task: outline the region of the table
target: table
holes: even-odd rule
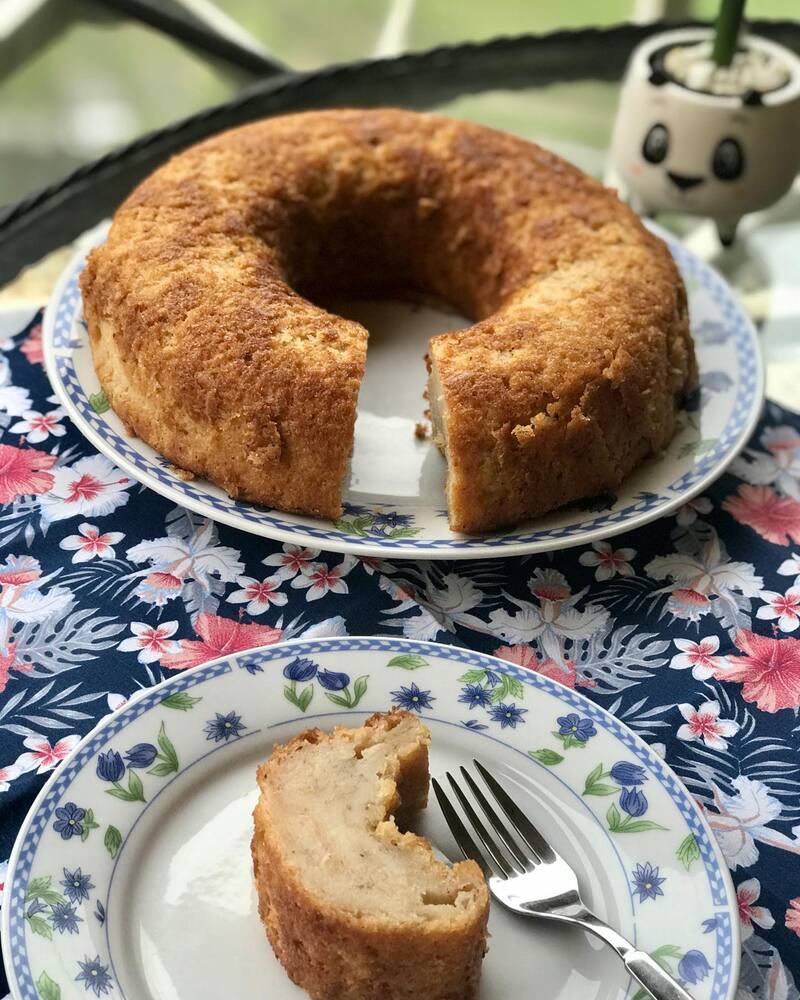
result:
[[[0,313],[0,862],[8,857],[18,826],[40,786],[85,732],[142,687],[218,655],[295,636],[383,633],[446,642],[493,653],[576,687],[621,719],[663,754],[701,803],[726,855],[738,892],[744,942],[741,996],[773,1000],[798,998],[791,974],[800,970],[800,587],[800,416],[770,402],[746,452],[712,488],[674,515],[611,541],[531,558],[446,563],[363,560],[270,542],[200,519],[135,484],[89,446],[58,410],[41,363],[41,311]]]

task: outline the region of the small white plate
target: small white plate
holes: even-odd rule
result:
[[[58,398],[83,435],[130,476],[186,508],[240,529],[282,541],[363,556],[453,559],[519,555],[590,543],[640,526],[681,506],[712,482],[743,447],[757,422],[763,399],[763,369],[755,330],[727,285],[715,272],[662,230],[656,230],[667,241],[686,282],[703,389],[698,410],[682,415],[682,428],[664,455],[645,463],[627,479],[618,495],[564,509],[506,532],[472,537],[453,533],[447,527],[444,460],[430,440],[418,440],[413,432],[424,411],[425,367],[422,360],[431,335],[467,323],[450,315],[398,303],[360,303],[347,311],[372,331],[366,373],[360,396],[351,474],[345,492],[345,513],[336,523],[285,513],[237,501],[205,480],[183,481],[163,458],[140,439],[130,437],[108,404],[97,380],[83,319],[77,279],[83,265],[83,254],[74,260],[57,285],[45,315],[43,342],[46,368]],[[94,243],[102,242],[105,230],[96,231]]]
[[[312,725],[357,724],[372,712],[398,705],[418,711],[432,733],[431,770],[436,774],[479,756],[496,773],[577,872],[589,905],[680,977],[698,1000],[731,1000],[737,982],[740,947],[736,900],[719,847],[693,799],[665,763],[620,722],[573,690],[510,663],[462,649],[395,638],[345,638],[291,641],[209,663],[168,679],[108,717],[87,736],[47,783],[25,820],[12,853],[2,916],[4,957],[14,1000],[84,1000],[101,996],[141,1000],[213,1000],[262,996],[278,1000],[300,1000],[305,994],[290,982],[270,950],[258,917],[249,848],[256,791],[255,769],[273,747]],[[616,1000],[640,995],[611,951],[580,931],[511,915],[494,903],[480,997],[491,1000],[536,996],[561,1000]],[[431,803],[418,828],[447,856],[458,857],[437,807]]]

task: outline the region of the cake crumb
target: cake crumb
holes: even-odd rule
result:
[[[427,439],[430,435],[430,426],[426,423],[421,421],[416,423],[414,432],[416,438],[422,440]]]
[[[186,482],[193,481],[196,477],[194,473],[190,471],[171,464],[170,464],[167,469],[179,479]]]

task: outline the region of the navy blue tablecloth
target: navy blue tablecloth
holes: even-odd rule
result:
[[[696,795],[721,843],[737,887],[743,934],[742,998],[798,1000],[792,974],[800,971],[800,416],[770,404],[745,452],[709,491],[668,518],[605,543],[529,558],[447,563],[364,560],[276,543],[206,521],[142,488],[92,449],[59,410],[41,364],[41,315],[0,347],[0,885],[17,830],[34,797],[52,770],[96,721],[142,687],[221,654],[300,635],[389,634],[440,641],[490,652],[574,686],[622,719],[662,754]],[[521,714],[514,724],[531,725]]]

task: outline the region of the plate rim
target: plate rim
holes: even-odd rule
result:
[[[336,529],[332,521],[321,520],[319,528],[282,521],[285,514],[274,507],[266,510],[263,518],[251,518],[218,505],[216,499],[194,494],[185,483],[183,492],[164,469],[164,480],[149,470],[143,470],[103,436],[73,401],[59,369],[55,333],[60,312],[70,311],[64,301],[66,289],[83,268],[88,251],[97,244],[109,225],[108,219],[84,235],[84,246],[75,252],[59,276],[48,301],[42,322],[44,367],[55,394],[78,431],[102,454],[137,482],[175,504],[230,527],[283,543],[369,558],[453,560],[494,559],[547,552],[592,544],[638,528],[671,514],[699,494],[722,475],[746,445],[760,419],[765,403],[766,372],[759,335],[734,289],[713,266],[700,258],[673,234],[648,220],[648,228],[666,242],[671,254],[674,245],[694,261],[731,300],[752,346],[753,390],[747,415],[725,453],[693,483],[665,502],[644,508],[620,518],[621,511],[600,515],[589,521],[596,526],[569,534],[570,525],[554,529],[544,537],[497,533],[486,536],[464,535],[453,539],[405,540],[351,538]]]
[[[141,697],[156,693],[185,680],[187,675],[212,669],[225,662],[235,667],[241,657],[251,656],[267,650],[275,654],[281,650],[309,647],[309,656],[319,646],[346,651],[352,643],[376,644],[389,643],[396,648],[417,651],[422,648],[458,663],[455,653],[493,662],[497,670],[521,677],[532,687],[583,706],[611,723],[610,731],[620,728],[648,758],[660,785],[664,787],[664,771],[688,802],[711,847],[725,891],[730,935],[730,972],[726,995],[712,994],[715,1000],[734,1000],[740,975],[742,941],[737,906],[737,897],[731,874],[719,843],[694,796],[666,760],[658,756],[645,740],[607,709],[576,689],[570,689],[538,673],[528,671],[489,653],[430,640],[414,640],[403,637],[375,634],[310,638],[297,637],[277,643],[259,646],[215,658],[193,668],[180,671],[156,684],[136,691],[124,706],[103,716],[86,734],[48,778],[27,811],[15,839],[9,858],[3,905],[0,914],[0,937],[2,941],[2,957],[8,981],[11,1000],[39,1000],[35,992],[30,997],[23,992],[17,977],[17,965],[11,947],[11,904],[20,857],[29,831],[41,806],[64,771],[82,751],[85,746],[116,719],[134,710]],[[130,723],[143,714],[139,712]]]

